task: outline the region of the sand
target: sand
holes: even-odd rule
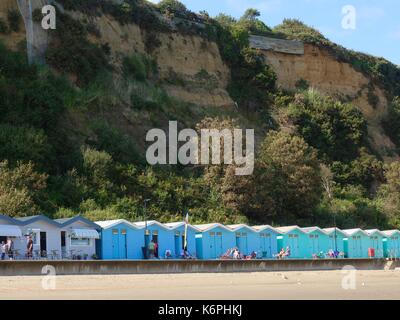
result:
[[[357,271],[345,274],[339,271],[279,272],[269,272],[222,274],[167,274],[145,275],[102,275],[56,276],[55,281],[55,289],[43,290],[42,281],[50,287],[54,284],[51,279],[35,276],[0,277],[0,299],[112,299],[170,299],[174,300],[189,299],[287,299],[400,299],[400,270],[391,270],[389,271]],[[343,281],[347,289],[342,288]]]

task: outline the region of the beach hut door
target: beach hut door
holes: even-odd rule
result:
[[[40,232],[40,249],[42,253],[47,251],[47,233],[45,232]]]
[[[222,234],[221,232],[217,232],[215,238],[215,247],[217,255],[216,257],[218,257],[222,255],[223,254],[222,243]]]
[[[179,257],[180,253],[180,236],[179,232],[176,232],[175,235],[174,240],[175,252],[175,256],[178,257]]]
[[[127,234],[126,229],[122,229],[121,232],[121,245],[122,243],[121,249],[122,251],[120,257],[121,255],[121,259],[126,259],[127,257]]]
[[[118,229],[113,229],[112,232],[112,243],[113,255],[113,259],[118,259],[120,258],[119,253],[119,234]]]

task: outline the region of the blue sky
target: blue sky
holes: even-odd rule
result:
[[[297,18],[321,31],[329,39],[348,48],[378,56],[382,56],[400,66],[400,1],[396,0],[274,0],[180,0],[191,10],[197,12],[205,9],[212,17],[222,12],[239,18],[245,10],[250,7],[258,9],[261,13],[261,20],[271,27],[278,24],[285,18]],[[354,7],[356,11],[356,29],[342,29],[342,22],[343,16],[342,9],[346,4]],[[158,2],[157,0],[151,2]]]

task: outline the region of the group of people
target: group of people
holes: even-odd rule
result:
[[[290,247],[286,247],[286,249],[282,248],[278,254],[275,256],[279,259],[284,259],[288,257],[290,257]]]
[[[2,241],[0,245],[0,258],[1,260],[5,260],[6,256],[11,260],[15,259],[14,258],[15,253],[14,248],[14,242],[11,237],[8,237],[6,241]],[[33,257],[33,241],[31,235],[27,236],[27,245],[26,256],[28,259]]]
[[[2,241],[0,245],[0,252],[1,260],[5,260],[6,255],[11,260],[13,259],[14,245],[14,243],[12,239],[8,237],[6,241]]]
[[[240,250],[236,247],[229,249],[226,253],[221,256],[221,259],[226,259],[243,260],[247,260],[256,259],[257,257],[257,252],[253,251],[252,251],[250,255],[244,255],[242,252],[241,254]]]
[[[147,247],[147,258],[150,259],[158,258],[158,243],[156,242],[152,239],[149,243]]]

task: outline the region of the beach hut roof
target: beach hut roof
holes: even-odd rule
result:
[[[377,229],[367,229],[369,230],[364,230],[368,235],[372,235],[376,233],[378,233],[382,236],[385,236],[385,234],[381,231]]]
[[[133,228],[138,229],[140,229],[139,228],[130,222],[124,219],[116,219],[116,220],[98,221],[94,222],[102,228],[104,229],[108,229],[120,224],[125,224]]]
[[[352,229],[346,229],[342,231],[347,235],[350,236],[356,233],[360,232],[367,236],[368,236],[368,233],[367,233],[363,230],[359,228],[356,228]]]
[[[328,235],[328,233],[324,230],[316,226],[312,226],[314,227],[305,227],[300,229],[306,233],[310,233],[315,231],[319,231],[324,234]]]
[[[156,225],[166,230],[171,230],[167,226],[155,220],[147,220],[149,221],[144,221],[134,222],[133,225],[139,228],[145,228],[147,222],[147,226],[149,226]]]
[[[280,227],[274,228],[281,233],[285,234],[286,233],[290,232],[294,230],[298,230],[303,233],[305,233],[299,226],[295,225],[296,226],[290,226]]]
[[[275,232],[280,234],[281,232],[277,230],[273,227],[269,225],[260,225],[256,226],[253,226],[253,230],[254,228],[257,232],[261,232],[265,230],[269,229]]]
[[[226,225],[226,227],[233,231],[236,231],[240,229],[245,228],[253,232],[257,232],[257,230],[253,227],[251,227],[245,224],[233,224],[231,225]]]
[[[167,223],[163,224],[167,227],[172,230],[179,228],[185,225],[185,222],[179,221],[181,222],[175,222]],[[197,231],[201,231],[199,230],[194,226],[190,224],[188,224],[188,227],[193,229]]]
[[[323,230],[329,235],[330,235],[335,232],[336,229],[336,233],[341,233],[341,234],[346,236],[347,235],[343,232],[344,231],[338,228],[332,227],[330,228],[324,228]]]
[[[21,223],[20,221],[11,217],[6,215],[0,214],[0,219],[5,220],[10,223],[20,225]]]
[[[73,223],[78,221],[82,222],[95,229],[97,229],[101,227],[97,224],[87,219],[80,215],[78,215],[73,217],[60,219],[55,219],[54,221],[58,222],[61,226],[62,227],[67,226]]]
[[[33,215],[35,216],[19,217],[14,218],[19,221],[21,225],[27,225],[31,223],[33,223],[37,221],[43,221],[48,223],[52,225],[57,227],[61,227],[61,225],[57,222],[51,219],[46,216],[42,215]]]
[[[222,228],[228,231],[232,231],[232,230],[225,226],[219,223],[212,223],[208,224],[203,224],[195,225],[195,226],[199,231],[204,232],[212,229],[218,227]]]
[[[384,234],[384,235],[389,237],[392,236],[397,233],[400,233],[400,231],[396,229],[392,230],[386,230],[381,232]]]

